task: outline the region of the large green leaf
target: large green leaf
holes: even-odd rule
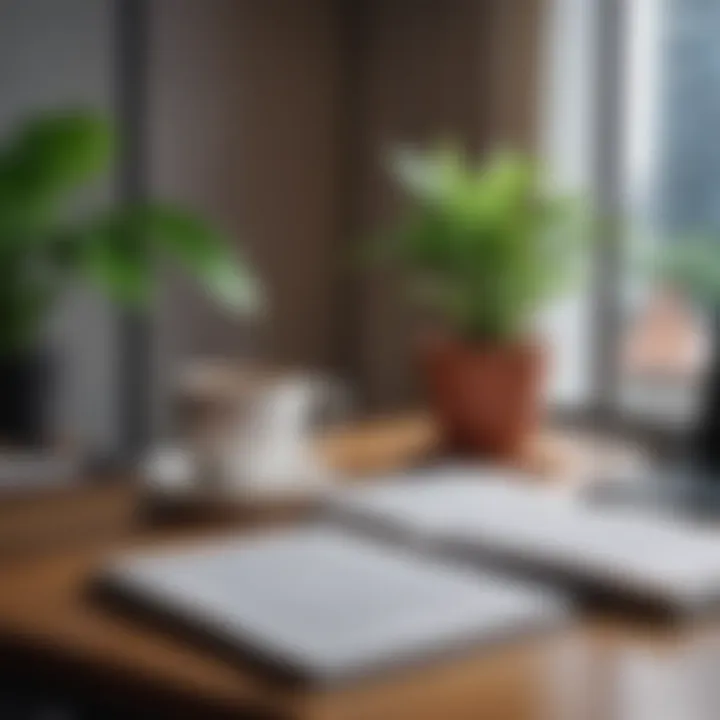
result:
[[[88,111],[45,113],[26,122],[0,146],[0,351],[11,350],[33,341],[56,296],[70,284],[87,280],[124,305],[143,306],[150,302],[159,264],[168,258],[176,261],[206,288],[212,296],[230,310],[253,313],[261,306],[261,290],[245,262],[233,251],[227,238],[195,214],[171,206],[151,205],[133,208],[114,208],[82,220],[77,218],[77,207],[71,204],[72,196],[108,169],[114,152],[114,134],[111,126],[101,115]]]
[[[106,289],[119,301],[134,304],[143,304],[149,301],[157,265],[167,259],[174,260],[203,285],[212,296],[230,310],[250,314],[258,310],[261,300],[260,288],[247,267],[230,249],[229,243],[224,236],[194,214],[168,206],[150,205],[122,210],[115,210],[100,217],[91,224],[83,238],[83,266],[93,281]]]
[[[114,151],[114,135],[108,122],[93,112],[68,112],[59,114],[47,114],[25,125],[10,148],[6,158],[18,177],[38,192],[56,192],[75,189],[93,179],[100,173],[107,170]]]
[[[158,249],[165,255],[178,261],[184,269],[195,277],[215,299],[232,311],[252,314],[258,310],[262,302],[262,290],[237,251],[233,251],[227,238],[206,222],[193,213],[168,206],[154,205],[140,211],[143,224],[154,240]]]
[[[104,291],[114,300],[122,304],[142,308],[149,303],[153,286],[154,270],[154,255],[145,237],[145,232],[139,219],[134,213],[125,211],[112,211],[94,219],[78,237],[79,245],[78,261],[79,268],[94,285]]]
[[[57,114],[45,114],[26,123],[0,149],[0,245],[42,241],[47,237],[46,233],[58,219],[58,215],[65,209],[68,197],[107,170],[113,154],[114,145],[112,128],[102,117],[90,112],[68,112]]]

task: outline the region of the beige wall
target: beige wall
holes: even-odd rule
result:
[[[428,142],[444,136],[459,138],[476,151],[498,137],[531,141],[534,125],[534,77],[539,0],[203,0],[152,0],[151,116],[152,186],[164,195],[189,201],[214,215],[248,247],[272,293],[272,313],[262,332],[251,336],[246,329],[220,316],[186,285],[173,279],[157,323],[165,369],[169,359],[210,352],[243,355],[254,343],[270,361],[332,368],[357,382],[369,407],[379,408],[404,404],[413,397],[409,321],[395,282],[357,267],[352,247],[390,217],[398,202],[384,176],[381,163],[384,152],[399,141]]]

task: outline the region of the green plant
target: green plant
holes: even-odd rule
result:
[[[234,256],[222,235],[194,214],[168,205],[150,204],[126,208],[109,208],[90,214],[80,214],[74,195],[110,169],[115,153],[115,136],[111,125],[96,113],[82,111],[38,115],[27,122],[0,147],[0,353],[21,352],[36,343],[45,319],[60,294],[75,282],[93,283],[117,302],[138,307],[146,306],[150,300],[159,263],[166,257],[174,259],[188,272],[195,276],[220,303],[234,311],[252,312],[259,300],[259,290],[247,267]]]
[[[510,340],[527,331],[529,323],[540,303],[563,291],[580,255],[577,251],[583,234],[578,225],[578,203],[567,198],[549,197],[540,191],[539,174],[532,162],[517,153],[497,153],[481,166],[473,166],[459,151],[445,150],[430,153],[402,150],[393,155],[390,165],[392,175],[409,196],[411,205],[406,215],[381,243],[381,252],[386,260],[399,262],[409,274],[409,288],[414,299],[441,315],[454,331],[471,342],[490,342]]]

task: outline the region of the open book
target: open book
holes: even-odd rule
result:
[[[323,685],[351,680],[357,677],[512,638],[530,631],[554,629],[568,621],[567,603],[555,593],[487,572],[459,568],[419,556],[413,551],[376,542],[330,527],[318,525],[252,538],[237,537],[188,550],[129,556],[115,560],[102,574],[103,585],[138,609],[151,610],[155,620],[172,621],[175,630],[193,634],[193,639],[212,642],[216,648],[256,660],[295,677]]]
[[[326,515],[342,525],[351,525],[373,535],[415,545],[442,556],[478,566],[498,565],[528,574],[533,577],[623,601],[638,601],[681,614],[705,611],[720,604],[720,530],[665,517],[645,515],[626,509],[593,506],[578,496],[561,494],[544,485],[509,481],[502,473],[445,469],[335,493],[328,502]]]

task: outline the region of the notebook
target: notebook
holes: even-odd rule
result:
[[[238,652],[247,652],[294,676],[322,685],[342,682],[386,669],[511,638],[521,633],[559,627],[569,618],[567,601],[556,593],[479,570],[470,570],[424,558],[411,551],[368,540],[342,530],[318,525],[251,539],[235,538],[181,551],[135,555],[116,559],[102,574],[103,585],[139,606],[150,608]]]
[[[720,605],[720,532],[672,519],[586,504],[581,499],[538,484],[510,482],[499,472],[440,469],[422,474],[336,493],[327,502],[327,515],[340,524],[353,526],[374,534],[481,565],[496,560],[508,562],[536,576],[559,579],[621,599],[648,602],[678,613],[695,613]]]

